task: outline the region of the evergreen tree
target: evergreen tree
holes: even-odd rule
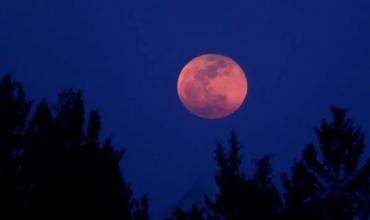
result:
[[[18,82],[12,80],[10,75],[5,75],[0,81],[0,208],[5,216],[6,215],[12,214],[14,210],[24,211],[22,202],[23,196],[20,191],[19,178],[18,172],[21,167],[19,162],[20,156],[23,150],[22,145],[24,141],[23,136],[25,129],[28,114],[29,114],[31,106],[30,102],[26,100],[25,94],[22,85]],[[18,212],[15,216],[19,216]]]
[[[79,218],[84,219],[112,219],[131,220],[138,216],[137,220],[148,219],[148,203],[145,197],[142,202],[142,206],[134,212],[134,207],[137,202],[133,199],[131,187],[121,175],[120,162],[123,157],[124,152],[115,150],[109,138],[101,146],[99,134],[101,127],[100,117],[98,111],[91,111],[87,125],[85,129],[85,111],[81,91],[65,90],[58,96],[59,102],[51,109],[45,100],[37,105],[32,117],[28,119],[31,104],[26,100],[21,83],[12,80],[8,74],[0,82],[0,135],[0,212],[3,218],[10,215],[15,219],[33,218],[42,219],[64,218],[69,219]]]
[[[239,153],[241,147],[238,142],[236,134],[233,132],[229,140],[230,149],[226,155],[224,148],[220,142],[218,145],[216,151],[216,159],[219,169],[215,176],[216,183],[219,189],[219,192],[216,196],[215,202],[210,201],[206,196],[206,203],[213,214],[209,217],[212,219],[222,219],[231,220],[250,219],[254,220],[265,219],[277,219],[279,214],[280,206],[280,196],[275,186],[272,181],[270,161],[271,156],[266,156],[261,159],[255,161],[255,174],[249,178],[245,177],[240,170],[241,160]]]
[[[56,105],[50,105],[45,101],[39,102],[30,118],[31,102],[27,101],[22,85],[12,79],[10,75],[5,75],[0,82],[0,219],[10,215],[14,219],[23,219],[27,218],[46,219],[60,218],[143,220],[149,220],[149,202],[146,195],[139,202],[134,199],[131,187],[122,175],[120,164],[125,151],[115,149],[109,138],[102,142],[99,135],[101,130],[101,118],[97,110],[90,111],[87,123],[85,123],[85,110],[81,92],[70,89],[59,94]],[[319,142],[317,146],[313,144],[307,145],[300,159],[294,163],[290,174],[284,173],[281,177],[284,192],[282,201],[273,180],[270,154],[255,161],[254,174],[245,177],[241,169],[242,159],[240,155],[241,147],[234,131],[228,141],[229,146],[227,150],[220,141],[216,146],[215,157],[218,167],[215,177],[218,190],[213,200],[206,196],[204,206],[195,202],[189,211],[176,208],[167,220],[254,220],[277,219],[288,220],[292,219],[311,220],[365,220],[370,218],[370,159],[362,158],[365,147],[363,133],[351,120],[346,117],[347,111],[336,107],[332,107],[333,121],[322,120],[320,127],[315,129]]]
[[[333,121],[323,120],[320,127],[315,129],[319,142],[319,147],[312,144],[307,145],[300,161],[296,162],[294,166],[290,178],[286,173],[282,179],[285,190],[286,209],[285,214],[285,219],[325,219],[332,220],[369,219],[369,215],[370,163],[369,159],[361,159],[365,146],[362,132],[359,128],[355,127],[352,121],[346,117],[347,111],[336,107],[332,107]]]
[[[206,202],[209,208],[213,211],[216,216],[223,216],[227,219],[233,220],[234,219],[244,218],[246,215],[245,210],[243,206],[247,204],[247,198],[245,194],[247,189],[247,182],[246,178],[242,175],[240,170],[241,160],[239,153],[241,147],[237,140],[236,134],[233,132],[229,140],[230,149],[227,155],[225,152],[225,149],[220,141],[217,145],[215,158],[220,170],[215,174],[215,180],[220,192],[216,195],[215,202],[211,202],[206,196]]]
[[[272,220],[275,219],[279,219],[282,203],[279,192],[273,182],[272,169],[270,162],[271,162],[272,157],[271,155],[267,155],[255,161],[255,169],[254,174],[252,178],[248,180],[248,184],[250,185],[249,196],[252,200],[250,202],[251,204],[248,216],[248,219],[268,219]]]
[[[206,210],[202,208],[199,208],[198,204],[196,203],[194,203],[190,211],[185,211],[179,208],[175,208],[172,214],[172,217],[167,218],[164,220],[206,220],[205,214]]]
[[[140,203],[137,203],[136,206],[136,210],[134,212],[134,220],[149,220],[149,201],[147,196],[145,194],[141,199]]]

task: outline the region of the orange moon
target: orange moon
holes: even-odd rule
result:
[[[177,89],[179,97],[186,109],[197,116],[207,119],[219,119],[230,115],[239,109],[243,103],[247,95],[248,86],[247,79],[241,67],[232,59],[222,55],[216,54],[206,54],[194,58],[184,66],[179,76],[177,83]]]

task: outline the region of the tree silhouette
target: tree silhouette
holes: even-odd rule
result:
[[[149,215],[149,201],[147,196],[145,194],[141,199],[140,203],[138,203],[136,204],[136,208],[134,212],[134,220],[148,220],[150,218]]]
[[[85,132],[85,111],[81,91],[66,90],[59,94],[57,104],[52,105],[52,111],[47,101],[42,101],[36,108],[31,119],[27,119],[32,105],[26,100],[21,84],[11,79],[10,75],[7,75],[0,80],[0,133],[0,211],[2,218],[10,215],[14,219],[34,218],[39,219],[48,219],[61,218],[72,219],[76,218],[87,219],[105,219],[144,220],[149,219],[147,197],[142,198],[142,205],[137,205],[133,197],[131,188],[122,176],[119,163],[122,159],[124,152],[115,150],[109,138],[101,146],[99,134],[101,127],[100,117],[98,111],[91,111]]]
[[[272,169],[270,164],[271,154],[255,161],[255,170],[253,175],[248,178],[243,174],[240,167],[242,162],[242,158],[239,154],[241,147],[237,139],[236,133],[232,132],[228,141],[229,145],[229,150],[225,153],[225,148],[221,142],[217,143],[215,159],[219,168],[215,175],[215,180],[218,187],[219,191],[215,196],[215,201],[213,201],[207,196],[205,196],[205,202],[206,208],[200,208],[198,203],[194,203],[191,210],[185,211],[179,208],[175,208],[172,214],[173,215],[166,220],[217,220],[224,219],[229,220],[250,219],[254,220],[279,219],[281,210],[281,201],[279,192],[276,188],[272,180]]]
[[[21,201],[22,197],[19,190],[19,179],[17,173],[20,167],[19,162],[19,155],[22,151],[21,145],[24,141],[23,136],[27,118],[32,104],[26,100],[23,88],[19,82],[14,82],[9,75],[5,75],[0,82],[0,207],[5,215],[12,212],[12,210],[22,210],[23,206]]]
[[[219,171],[215,175],[215,180],[217,185],[219,189],[219,192],[216,196],[215,202],[211,202],[206,196],[206,202],[209,208],[214,212],[216,216],[225,216],[226,219],[234,219],[241,218],[246,216],[245,210],[242,206],[247,203],[245,195],[247,187],[247,182],[246,178],[242,175],[240,170],[241,160],[239,153],[241,148],[237,140],[236,134],[233,132],[229,140],[230,150],[226,156],[225,149],[220,141],[217,145],[215,159],[219,167]]]
[[[172,217],[169,217],[164,220],[206,220],[207,218],[205,217],[206,211],[204,208],[199,208],[199,205],[196,203],[194,203],[190,211],[185,211],[179,208],[176,208],[173,210]],[[210,219],[209,217],[208,219]]]
[[[319,141],[319,147],[312,144],[307,145],[303,153],[302,158],[294,163],[290,174],[284,173],[281,177],[284,192],[280,193],[272,182],[271,156],[269,155],[255,161],[255,174],[248,178],[240,170],[241,160],[239,153],[241,148],[234,133],[230,136],[228,153],[220,141],[217,145],[215,159],[219,168],[215,176],[216,183],[219,189],[214,201],[205,196],[206,208],[198,208],[197,204],[189,212],[176,208],[169,220],[192,220],[199,219],[218,220],[223,219],[230,220],[269,219],[288,220],[295,219],[310,220],[314,219],[321,220],[365,220],[370,219],[370,160],[362,157],[365,147],[363,134],[360,128],[354,126],[353,122],[346,117],[347,110],[332,106],[333,121],[323,120],[320,127],[315,128]]]
[[[361,166],[361,157],[365,147],[363,135],[361,130],[353,125],[352,121],[346,117],[346,110],[335,107],[332,107],[333,121],[323,120],[320,127],[315,129],[319,142],[319,148],[312,144],[307,145],[300,161],[296,162],[293,167],[291,176],[284,174],[282,178],[283,184],[285,188],[285,197],[286,205],[285,218],[290,219],[313,219],[346,220],[357,218],[362,219],[369,219],[369,215],[370,163],[368,159]]]
[[[218,142],[215,153],[215,159],[219,168],[215,175],[215,180],[218,187],[219,191],[215,196],[215,202],[205,195],[205,200],[206,208],[200,208],[196,202],[191,210],[187,211],[177,208],[173,211],[172,217],[167,220],[217,220],[221,219],[232,220],[249,219],[253,220],[278,219],[281,206],[280,195],[272,180],[272,170],[270,164],[271,156],[269,155],[255,161],[255,172],[251,177],[247,178],[242,172],[240,167],[242,162],[240,151],[241,147],[237,139],[236,133],[232,132],[228,141],[229,145],[229,150],[225,153],[225,148],[220,141]]]
[[[226,154],[221,143],[218,144],[216,151],[216,160],[220,170],[215,174],[215,179],[219,189],[215,202],[211,202],[206,196],[206,202],[214,214],[212,218],[220,218],[229,220],[250,219],[254,220],[261,219],[275,219],[278,217],[280,206],[280,199],[278,191],[272,181],[270,161],[271,157],[269,154],[261,159],[255,161],[255,171],[254,175],[247,179],[242,173],[240,169],[241,159],[239,152],[241,148],[236,136],[235,132],[232,132],[229,142],[230,148],[228,153]]]
[[[99,113],[96,109],[86,114],[81,92],[70,89],[60,92],[56,105],[51,105],[46,101],[42,101],[31,111],[31,102],[27,100],[21,84],[13,80],[10,75],[5,75],[0,82],[0,219],[13,219],[48,219],[63,218],[68,219],[149,220],[149,202],[146,195],[138,201],[134,199],[132,189],[123,176],[120,167],[120,162],[123,158],[124,151],[115,149],[109,137],[103,141],[99,135],[102,127]],[[363,220],[370,219],[370,159],[363,158],[365,147],[363,133],[347,116],[347,110],[332,106],[333,121],[322,120],[320,127],[315,128],[318,139],[318,145],[310,144],[306,146],[300,159],[296,161],[290,171],[281,175],[282,186],[284,190],[280,193],[274,183],[270,161],[272,157],[268,155],[254,161],[254,173],[245,176],[241,168],[242,160],[240,153],[241,147],[234,131],[230,134],[227,150],[220,141],[216,146],[215,157],[218,167],[215,178],[218,189],[217,193],[211,197],[205,196],[204,203],[194,203],[190,210],[174,209],[172,215],[165,220],[288,220],[294,219],[309,220]]]

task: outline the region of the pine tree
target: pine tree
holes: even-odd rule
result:
[[[57,103],[50,108],[48,103],[44,101],[37,105],[32,117],[28,118],[31,105],[26,99],[21,84],[12,80],[8,74],[0,82],[0,135],[0,219],[10,215],[14,219],[50,219],[61,218],[72,219],[76,218],[87,219],[131,220],[136,216],[143,216],[139,220],[148,219],[148,204],[147,199],[143,199],[141,207],[134,212],[134,208],[137,203],[133,197],[131,187],[121,174],[120,163],[125,153],[121,150],[115,150],[109,138],[101,145],[99,135],[101,127],[99,111],[91,111],[87,125],[85,128],[85,111],[81,92],[70,89],[59,94]]]
[[[134,212],[134,220],[149,220],[149,201],[147,196],[145,194],[141,199],[140,203],[138,203],[136,204],[136,208]]]
[[[217,143],[216,154],[215,158],[220,170],[215,174],[215,180],[220,192],[216,195],[215,202],[211,202],[206,196],[206,202],[209,208],[213,211],[215,216],[223,216],[227,219],[232,220],[240,218],[245,216],[244,210],[242,206],[247,203],[243,200],[246,199],[245,195],[245,191],[247,188],[247,182],[246,178],[242,175],[240,170],[241,160],[239,153],[241,147],[238,142],[235,132],[232,132],[231,136],[229,140],[230,149],[228,153],[225,153],[225,149],[221,142]]]
[[[31,106],[30,102],[26,100],[25,94],[22,85],[18,82],[13,80],[9,74],[3,77],[0,81],[0,209],[4,215],[12,214],[14,210],[24,211],[24,206],[22,201],[23,197],[19,189],[19,177],[18,172],[21,167],[19,161],[20,155],[24,149],[21,147],[24,140],[23,136],[25,129],[28,114],[29,114]],[[20,212],[16,213],[16,217],[21,217]]]
[[[370,159],[361,159],[365,147],[363,134],[360,128],[354,126],[353,122],[345,116],[348,111],[336,107],[332,107],[333,121],[323,120],[320,127],[315,129],[319,142],[319,147],[312,144],[307,145],[300,161],[296,162],[294,166],[290,178],[286,173],[282,178],[286,193],[285,195],[286,205],[285,217],[288,219],[317,219],[340,220],[348,220],[356,218],[367,219],[370,217],[369,213],[370,165]]]
[[[176,208],[174,209],[171,217],[166,218],[165,220],[206,220],[207,218],[205,217],[206,211],[204,208],[200,208],[198,204],[196,203],[195,202],[192,206],[191,210],[187,211],[182,210],[184,209]],[[209,217],[208,220],[210,220]]]
[[[216,183],[219,189],[219,191],[214,202],[210,201],[206,196],[206,203],[213,214],[210,218],[217,219],[235,220],[246,219],[257,220],[272,219],[276,219],[279,217],[280,205],[281,205],[279,193],[272,181],[272,170],[270,164],[271,155],[266,156],[261,159],[255,161],[255,171],[254,175],[248,178],[244,176],[240,168],[241,162],[241,158],[239,154],[241,147],[237,139],[235,132],[232,132],[229,142],[230,148],[226,155],[224,148],[220,142],[218,145],[216,151],[216,159],[219,169],[215,176]]]

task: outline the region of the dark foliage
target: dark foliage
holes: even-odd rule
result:
[[[261,219],[276,219],[280,208],[280,200],[278,192],[272,181],[270,161],[271,156],[266,156],[259,160],[255,161],[255,173],[250,178],[246,178],[242,173],[240,169],[241,161],[239,154],[241,148],[237,140],[236,134],[233,132],[229,140],[229,144],[230,148],[228,153],[226,154],[221,143],[218,144],[216,151],[216,160],[220,170],[216,173],[215,178],[219,191],[214,202],[210,201],[206,196],[206,203],[211,212],[214,219],[219,219],[219,218],[232,220],[249,219],[254,220]]]
[[[173,216],[174,220],[192,219],[258,220],[272,219],[284,220],[294,220],[298,219],[305,220],[365,220],[370,219],[370,160],[361,157],[365,148],[364,140],[362,132],[359,128],[355,127],[352,121],[346,117],[346,110],[332,106],[333,121],[323,120],[320,127],[315,129],[319,142],[319,147],[312,144],[307,145],[301,157],[293,166],[291,172],[282,174],[281,180],[284,190],[280,193],[273,183],[272,170],[270,164],[271,155],[255,161],[255,174],[248,178],[243,175],[240,169],[241,161],[239,154],[241,148],[234,132],[229,140],[229,150],[227,154],[222,144],[218,142],[215,158],[219,168],[215,178],[219,191],[215,196],[215,201],[211,201],[207,196],[205,200],[206,208],[199,212],[197,208],[187,211],[175,209]]]
[[[144,220],[148,219],[148,203],[146,197],[142,200],[142,206],[134,207],[136,203],[132,196],[132,192],[130,187],[122,176],[119,164],[123,156],[123,151],[115,151],[109,138],[101,145],[99,141],[99,132],[101,128],[99,112],[91,111],[85,135],[85,111],[80,91],[65,90],[58,96],[59,102],[51,109],[46,101],[42,101],[33,112],[33,116],[29,117],[31,106],[25,97],[22,87],[19,82],[14,81],[7,74],[0,82],[0,211],[2,219],[8,219],[4,216],[14,216],[10,219],[54,219],[58,218],[73,219],[131,219]]]
[[[239,154],[241,148],[236,135],[233,131],[229,140],[229,149],[226,153],[224,147],[220,141],[217,145],[215,159],[218,165],[219,169],[215,175],[215,178],[219,191],[215,196],[215,201],[212,201],[207,195],[205,198],[205,208],[200,208],[195,204],[190,211],[186,211],[176,208],[173,213],[171,218],[167,219],[182,220],[219,220],[223,219],[232,220],[245,220],[249,219],[254,220],[277,219],[281,205],[279,194],[275,186],[272,181],[272,170],[270,164],[271,156],[267,155],[261,159],[255,161],[255,173],[248,178],[243,174],[240,167],[242,162],[241,158]]]
[[[136,210],[134,212],[134,220],[148,220],[149,218],[149,201],[147,196],[145,195],[144,195],[141,200],[141,202],[136,204]]]
[[[19,178],[20,161],[19,153],[20,155],[24,149],[22,145],[24,141],[24,135],[27,117],[31,107],[31,102],[26,101],[23,89],[19,82],[14,82],[8,74],[0,80],[0,206],[4,212],[10,213],[13,210],[24,210],[23,202],[22,201],[24,196],[19,189],[20,185]]]
[[[370,217],[369,193],[370,185],[370,163],[369,159],[360,159],[365,147],[363,135],[359,128],[354,127],[353,122],[346,117],[346,110],[335,107],[332,107],[333,121],[330,122],[323,120],[320,127],[315,129],[317,135],[319,140],[319,147],[312,144],[307,145],[302,156],[302,159],[294,164],[290,178],[287,173],[283,175],[282,180],[285,190],[285,199],[286,203],[285,218],[290,219],[325,219],[334,220],[367,219]]]
[[[110,138],[103,141],[99,137],[101,122],[99,112],[94,110],[86,114],[81,92],[73,90],[66,90],[59,94],[56,105],[50,105],[45,101],[40,102],[32,111],[31,102],[27,100],[21,84],[7,75],[0,80],[0,219],[92,219],[149,220],[149,202],[147,196],[142,197],[139,201],[135,200],[130,186],[122,176],[120,164],[125,152],[114,149]],[[215,157],[218,167],[215,177],[218,190],[214,196],[208,197],[201,203],[194,203],[190,210],[174,209],[172,215],[165,220],[335,220],[363,220],[370,219],[370,160],[362,156],[365,149],[363,133],[346,115],[347,111],[336,107],[332,107],[333,121],[322,120],[320,127],[315,129],[318,139],[318,145],[311,144],[307,145],[301,157],[294,163],[290,172],[281,175],[283,190],[279,191],[274,183],[270,154],[254,162],[254,173],[245,176],[241,168],[242,160],[240,153],[241,147],[234,131],[229,137],[227,150],[220,141],[215,152]],[[85,124],[85,114],[88,118]]]
[[[206,210],[203,208],[199,208],[199,205],[195,203],[192,205],[192,209],[189,211],[185,211],[179,208],[176,208],[173,210],[172,217],[167,218],[164,220],[206,220],[205,216],[204,218],[205,212]]]

